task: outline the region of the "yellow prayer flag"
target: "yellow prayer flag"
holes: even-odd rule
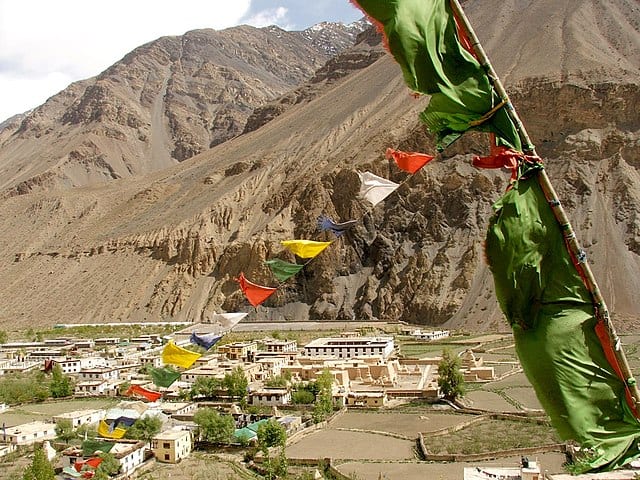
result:
[[[126,433],[126,429],[119,427],[117,427],[110,431],[110,426],[103,420],[100,421],[97,432],[101,437],[114,439],[118,439],[123,438]]]
[[[179,366],[184,368],[188,368],[202,355],[178,346],[171,340],[165,347],[162,354],[162,359],[165,364],[170,364]]]
[[[307,240],[286,240],[280,242],[283,246],[296,255],[302,258],[313,258],[322,252],[326,248],[333,242],[319,242]]]

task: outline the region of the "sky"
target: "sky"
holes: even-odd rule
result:
[[[241,24],[257,26],[277,25],[287,30],[302,30],[321,21],[329,21],[349,23],[362,17],[361,13],[346,0],[115,0],[107,2],[94,2],[83,0],[0,0],[0,122],[16,114],[25,112],[40,105],[74,81],[95,76],[122,58],[134,48],[163,36],[183,34],[188,31],[203,28],[222,29]]]

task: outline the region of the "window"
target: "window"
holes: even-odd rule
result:
[[[168,461],[169,459],[170,461],[170,456],[167,452],[167,454],[164,454],[164,459]]]
[[[170,443],[168,442],[163,442],[163,448],[165,449],[169,449],[170,447]]]

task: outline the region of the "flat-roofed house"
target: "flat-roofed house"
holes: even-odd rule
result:
[[[90,425],[98,423],[104,416],[106,410],[98,409],[93,409],[91,410],[83,410],[68,412],[53,416],[53,420],[56,424],[63,420],[70,420],[74,429],[82,425]]]
[[[56,438],[56,431],[55,433],[56,424],[47,422],[35,421],[7,428],[2,431],[2,435],[5,439],[5,443],[10,443],[16,445],[28,445],[46,440],[50,440]]]
[[[380,356],[385,359],[392,355],[395,349],[395,346],[393,337],[380,336],[382,337],[324,337],[316,339],[305,345],[304,349],[305,355],[312,356],[331,356],[341,358],[352,358],[360,356]]]
[[[169,463],[177,463],[182,459],[187,457],[190,453],[192,449],[192,436],[191,432],[187,430],[171,429],[157,434],[153,439],[151,444],[152,450],[158,462]]]
[[[231,360],[240,360],[244,361],[251,360],[253,356],[258,350],[258,345],[256,341],[248,341],[244,342],[236,342],[223,345],[217,347],[217,352],[224,355]]]
[[[249,403],[254,406],[279,406],[291,404],[291,392],[286,388],[263,388],[265,389],[256,390],[249,393]]]

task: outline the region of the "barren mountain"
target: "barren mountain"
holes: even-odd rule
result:
[[[196,30],[179,37],[164,37],[137,48],[97,77],[73,84],[24,117],[7,122],[0,130],[0,189],[5,195],[22,194],[38,188],[83,186],[158,170],[175,164],[241,133],[248,117],[255,107],[274,99],[308,79],[330,58],[353,44],[357,34],[366,26],[362,21],[349,25],[326,23],[302,32],[288,32],[276,27],[258,28],[242,26],[219,31]]]
[[[70,189],[42,189],[2,199],[0,243],[0,329],[71,322],[206,320],[214,311],[253,311],[248,319],[385,319],[472,329],[506,328],[493,294],[493,283],[483,258],[483,240],[492,205],[507,186],[508,173],[471,168],[469,156],[486,151],[486,135],[468,134],[414,176],[406,175],[383,157],[386,147],[433,152],[435,146],[416,118],[428,99],[409,96],[397,65],[368,37],[329,61],[314,77],[321,80],[300,85],[255,114],[245,132],[162,171],[109,183]],[[623,0],[604,3],[594,0],[557,1],[469,1],[464,4],[498,71],[505,75],[507,86],[581,239],[617,325],[632,328],[640,309],[640,182],[639,59],[638,4]],[[292,261],[279,242],[291,238],[333,240],[333,244],[256,310],[252,310],[233,279],[242,270],[252,282],[273,286],[277,284],[262,261],[276,256]],[[375,209],[360,199],[357,171],[367,170],[403,185]],[[357,227],[338,240],[316,230],[316,218],[325,213],[337,221],[359,219]]]

